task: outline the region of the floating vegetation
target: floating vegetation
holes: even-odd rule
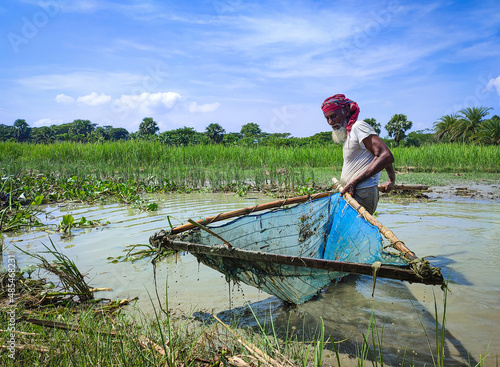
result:
[[[115,257],[111,257],[111,256],[107,258],[108,262],[115,264],[121,262],[130,262],[132,263],[146,258],[151,259],[154,263],[169,255],[175,253],[174,251],[162,250],[155,247],[149,244],[135,244],[133,245],[127,245],[123,251],[126,254]]]
[[[79,221],[76,221],[74,217],[70,214],[65,214],[62,218],[58,225],[58,232],[62,233],[66,236],[71,236],[71,232],[73,228],[93,228],[108,225],[109,221],[102,223],[98,220],[89,220],[83,216]]]

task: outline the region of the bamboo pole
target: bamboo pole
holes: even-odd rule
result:
[[[281,207],[287,205],[297,204],[305,201],[317,199],[328,196],[333,194],[333,192],[324,192],[310,195],[306,195],[279,200],[254,206],[222,213],[216,215],[203,218],[196,221],[195,222],[199,224],[206,225],[215,222],[249,214],[260,211]],[[393,190],[427,190],[429,186],[421,185],[395,185]],[[169,232],[172,234],[176,234],[196,227],[196,225],[191,223],[187,223],[174,228]],[[383,191],[384,189],[382,185],[378,187],[379,191]]]
[[[377,227],[382,235],[387,238],[394,247],[399,251],[409,260],[414,260],[418,258],[403,242],[399,240],[393,232],[384,226],[376,219],[347,192],[343,195],[348,204],[352,207],[363,217],[370,223]],[[343,188],[340,183],[336,178],[332,178],[335,187],[341,192]]]
[[[328,196],[333,194],[333,192],[325,192],[316,194],[300,196],[261,204],[255,206],[231,211],[197,220],[196,223],[204,225],[223,220],[239,216],[246,215],[259,211],[280,207],[287,205],[295,204]],[[197,226],[191,223],[189,223],[173,228],[170,232],[170,234],[176,234],[193,228]]]
[[[423,191],[428,190],[429,186],[423,185],[408,185],[401,184],[397,185],[393,185],[395,186],[391,189],[394,190],[398,190],[417,191]],[[385,191],[385,187],[383,185],[379,185],[378,188],[379,191]]]
[[[169,248],[176,251],[184,251],[189,252],[194,255],[204,255],[217,256],[244,260],[247,261],[256,261],[274,264],[280,264],[301,267],[319,269],[344,273],[353,273],[373,276],[373,269],[372,264],[358,263],[330,260],[283,255],[266,252],[261,252],[232,248],[230,249],[224,246],[210,246],[181,241],[171,240],[166,235],[160,238],[157,236],[156,240],[161,242],[160,246]],[[382,265],[377,272],[377,277],[394,279],[404,281],[436,285],[441,285],[443,282],[442,276],[438,275],[425,278],[418,275],[411,269],[386,265]]]

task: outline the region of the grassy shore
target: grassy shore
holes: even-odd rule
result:
[[[372,311],[366,330],[360,332],[362,341],[355,356],[340,353],[346,340],[335,340],[327,334],[321,318],[314,334],[307,337],[290,327],[278,332],[271,321],[256,320],[257,326],[252,329],[239,325],[237,318],[229,323],[222,321],[215,316],[202,322],[192,317],[177,317],[168,310],[168,298],[162,301],[162,308],[153,307],[153,313],[147,315],[133,305],[133,300],[124,299],[111,302],[92,297],[82,299],[80,272],[73,268],[73,281],[49,288],[46,279],[27,276],[24,270],[1,272],[0,303],[3,311],[0,315],[0,365],[5,366],[199,366],[207,367],[222,366],[310,367],[329,366],[385,366],[390,358],[384,354],[384,338],[383,327],[378,326],[375,320],[376,310]],[[428,339],[430,366],[443,367],[458,362],[446,357],[446,291],[443,305],[438,306],[435,298],[435,315],[436,323],[434,335],[426,333],[424,324],[422,336]],[[405,353],[398,365],[413,367],[415,358]],[[66,277],[68,273],[62,273],[48,262],[40,266],[45,270],[57,273],[59,277]],[[63,255],[56,253],[62,267],[71,268],[70,260]],[[486,356],[482,355],[469,366],[483,366]],[[13,287],[8,285],[7,278],[13,278]]]

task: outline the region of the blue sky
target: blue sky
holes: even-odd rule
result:
[[[162,132],[187,126],[201,132],[211,123],[218,123],[228,132],[239,132],[243,124],[253,122],[269,133],[290,133],[298,138],[329,130],[319,107],[325,98],[340,92],[360,104],[360,119],[372,117],[384,126],[395,113],[405,114],[413,124],[412,130],[431,128],[437,119],[466,107],[481,106],[491,107],[490,115],[500,114],[500,5],[498,1],[310,1],[259,1],[225,0],[210,1],[108,0],[9,0],[0,4],[1,49],[0,70],[0,123],[12,125],[17,118],[25,119],[32,128],[70,122],[76,119],[87,119],[101,126],[125,127],[129,132],[137,131],[143,117],[153,117]]]

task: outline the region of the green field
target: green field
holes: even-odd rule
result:
[[[16,176],[32,173],[52,174],[66,178],[74,176],[101,179],[148,180],[160,185],[168,184],[175,188],[182,187],[196,188],[209,187],[215,190],[248,184],[258,187],[268,184],[279,187],[294,187],[305,184],[310,176],[310,184],[328,185],[332,176],[339,174],[342,164],[342,151],[340,146],[336,145],[294,148],[279,148],[263,146],[251,147],[212,145],[199,145],[184,147],[167,146],[158,142],[138,141],[127,141],[92,144],[77,143],[31,144],[0,142],[0,165],[3,175]],[[395,159],[395,170],[400,173],[414,173],[439,174],[452,174],[485,175],[496,178],[500,172],[500,146],[488,146],[464,144],[435,144],[419,147],[397,147],[392,149]]]

